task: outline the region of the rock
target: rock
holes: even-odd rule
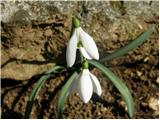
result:
[[[143,73],[140,71],[136,71],[137,75],[140,77]]]
[[[2,62],[1,77],[2,79],[23,80],[27,80],[34,76],[42,73],[46,71],[52,67],[57,63],[65,63],[65,56],[63,56],[61,51],[66,48],[64,43],[68,42],[67,41],[69,36],[70,26],[71,22],[70,21],[71,19],[66,16],[62,16],[59,18],[56,14],[55,17],[57,16],[56,20],[51,23],[47,23],[50,25],[44,26],[42,25],[46,23],[44,22],[36,22],[32,21],[32,25],[30,24],[25,26],[19,25],[13,25],[9,23],[4,23],[4,25],[2,28],[2,50],[1,48],[2,55],[2,59],[1,64]],[[68,24],[68,26],[61,28],[64,24]],[[59,27],[55,27],[56,24],[60,24]],[[58,21],[61,20],[60,22]],[[59,32],[54,32],[57,31]]]
[[[159,85],[159,76],[156,80],[156,81]]]
[[[1,4],[2,38],[2,42],[1,46],[2,50],[2,78],[20,80],[25,80],[30,78],[35,75],[43,72],[48,69],[48,61],[52,61],[53,65],[59,62],[65,62],[65,48],[68,41],[71,29],[71,15],[76,14],[81,22],[83,29],[91,35],[98,45],[102,55],[104,51],[113,51],[116,49],[121,47],[134,38],[142,32],[146,30],[148,26],[145,22],[156,22],[159,14],[158,11],[158,1],[147,1],[129,2],[125,1],[121,2],[99,1],[67,1],[63,2],[55,1],[2,1]],[[46,63],[42,65],[25,63],[18,61],[34,61],[35,63],[39,61],[46,62]],[[155,32],[158,26],[151,25]],[[149,47],[146,51],[148,51]],[[25,75],[21,74],[25,73]]]
[[[35,75],[41,74],[42,73],[48,70],[53,67],[55,67],[53,66],[55,65],[50,63],[41,65],[27,64],[23,63],[17,64],[16,62],[12,62],[8,64],[3,68],[2,67],[2,71],[1,73],[2,79],[6,79],[21,80],[27,80],[34,76]]]
[[[44,34],[46,34],[44,35],[48,37],[52,35],[52,31],[53,30],[50,29],[46,30]]]
[[[153,97],[151,97],[148,101],[149,108],[150,108],[155,111],[154,113],[155,115],[159,115],[159,100],[157,98]]]

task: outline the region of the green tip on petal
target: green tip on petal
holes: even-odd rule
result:
[[[88,66],[88,61],[86,60],[84,60],[82,65],[83,69],[88,69],[88,68],[89,64]]]
[[[75,17],[72,18],[72,19],[74,27],[76,28],[80,27],[80,21]]]
[[[77,45],[78,48],[83,47],[82,42],[80,40]]]

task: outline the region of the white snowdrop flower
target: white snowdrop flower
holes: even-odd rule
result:
[[[99,58],[99,54],[98,49],[92,37],[84,31],[81,27],[76,27],[78,28],[75,28],[71,37],[67,46],[66,54],[66,58],[67,64],[69,67],[72,67],[75,62],[76,57],[76,53],[77,49],[78,48],[84,57],[88,59],[94,59],[98,60]]]
[[[90,73],[88,69],[83,69],[79,76],[78,75],[77,79],[74,80],[71,86],[70,92],[74,91],[76,90],[79,94],[80,97],[84,103],[86,103],[91,99],[93,92],[99,95],[100,96],[102,92],[100,84],[96,76],[95,76],[91,73]]]

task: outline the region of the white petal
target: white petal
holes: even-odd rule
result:
[[[83,47],[80,47],[79,49],[83,56],[88,59],[92,59],[92,58]]]
[[[70,67],[72,67],[75,62],[76,56],[76,52],[77,48],[78,38],[75,30],[73,34],[71,37],[67,46],[66,53],[66,57],[67,65]]]
[[[83,28],[78,28],[79,36],[83,46],[85,49],[86,51],[87,49],[87,51],[91,57],[97,60],[99,59],[99,54],[98,49],[92,37],[88,34],[81,29]]]
[[[93,91],[99,95],[100,96],[102,92],[102,90],[99,82],[96,76],[90,73],[90,76],[92,80],[93,86]]]
[[[78,90],[80,97],[83,101],[85,103],[86,103],[91,99],[93,92],[93,88],[91,79],[89,73],[88,69],[84,69],[81,73],[78,84]]]

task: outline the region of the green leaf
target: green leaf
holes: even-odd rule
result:
[[[65,84],[62,89],[59,96],[57,104],[57,108],[58,116],[59,118],[63,118],[63,112],[64,104],[68,95],[69,95],[69,89],[74,79],[77,77],[78,73],[75,71],[70,77]]]
[[[133,100],[131,94],[126,86],[122,81],[121,79],[117,77],[114,73],[103,65],[98,62],[94,61],[89,60],[91,61],[88,62],[92,65],[96,67],[103,72],[105,76],[109,78],[109,80],[113,81],[112,82],[119,91],[121,94],[123,98],[126,103],[128,109],[128,113],[130,117],[132,117],[134,113],[134,105]]]
[[[59,66],[55,66],[52,68],[43,75],[38,81],[34,87],[29,98],[29,100],[28,100],[26,109],[24,118],[26,119],[29,118],[32,110],[32,108],[34,101],[36,98],[41,88],[46,80],[50,77],[52,72],[55,72],[60,69],[63,69],[63,67]]]
[[[134,49],[140,45],[151,35],[152,31],[152,30],[150,27],[148,30],[143,33],[134,40],[130,42],[130,43],[125,46],[121,48],[120,48],[114,52],[109,54],[105,55],[105,57],[104,57],[99,61],[103,62],[111,60],[114,58],[122,56],[126,54],[130,51]]]

